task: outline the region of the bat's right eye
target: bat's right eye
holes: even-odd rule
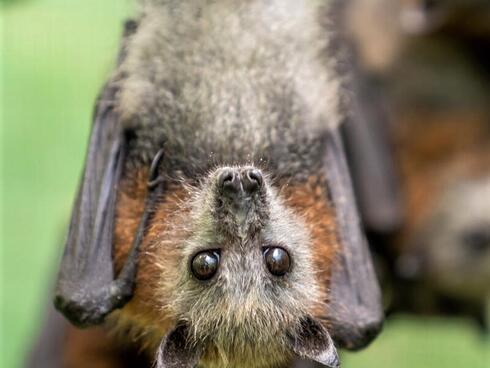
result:
[[[291,265],[290,257],[287,251],[281,247],[266,247],[263,249],[266,265],[270,273],[276,276],[284,276],[290,269],[290,263]]]
[[[212,278],[216,273],[219,266],[220,256],[218,251],[213,250],[211,251],[203,251],[196,254],[193,258],[191,262],[191,270],[193,274],[197,279],[202,280],[208,280]]]

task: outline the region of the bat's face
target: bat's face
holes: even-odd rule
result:
[[[328,208],[326,195],[311,183],[284,189],[280,196],[262,171],[253,167],[221,167],[212,172],[198,184],[181,190],[183,194],[168,193],[159,207],[148,232],[148,243],[141,258],[138,286],[134,299],[121,314],[141,321],[147,319],[162,321],[158,335],[166,336],[168,326],[184,326],[185,343],[201,352],[201,364],[212,367],[264,367],[275,366],[289,360],[296,352],[295,341],[306,340],[322,331],[321,323],[317,319],[325,316],[328,281],[337,244],[332,213]],[[120,221],[116,229],[121,241],[127,228],[123,218],[128,213],[125,201],[126,194],[120,195],[125,210],[120,212]],[[149,312],[144,312],[146,299],[158,302]],[[315,336],[315,344],[322,344],[322,337]],[[316,209],[308,201],[317,201]],[[329,347],[326,340],[327,346],[314,347],[321,350]]]
[[[256,367],[269,364],[272,356],[278,361],[290,355],[290,349],[284,350],[286,332],[293,334],[299,328],[301,320],[307,318],[314,302],[321,300],[313,269],[310,239],[300,218],[287,209],[259,170],[252,168],[221,168],[211,174],[195,193],[189,220],[190,232],[182,247],[180,266],[181,272],[176,289],[176,300],[172,302],[180,318],[188,323],[193,337],[199,343],[209,344],[209,349],[204,357],[214,361],[221,356],[222,366],[239,366],[253,360],[257,355]],[[260,353],[256,352],[265,348],[269,354]],[[267,357],[267,362],[260,362],[261,357]]]
[[[464,300],[480,302],[485,300],[490,293],[490,151],[488,147],[490,140],[490,126],[485,122],[472,122],[470,118],[460,121],[426,122],[424,127],[415,123],[413,128],[423,130],[425,138],[419,136],[417,148],[411,152],[416,156],[410,163],[405,161],[406,185],[409,210],[406,249],[400,260],[400,271],[408,276],[424,281],[441,294]]]

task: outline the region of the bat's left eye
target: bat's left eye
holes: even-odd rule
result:
[[[216,273],[218,269],[220,257],[218,251],[213,250],[211,251],[203,251],[199,253],[194,256],[191,262],[191,270],[193,274],[197,279],[202,280],[208,280],[212,278]]]
[[[273,275],[278,276],[283,276],[289,271],[290,267],[290,257],[287,251],[280,247],[268,247],[264,249],[264,254],[266,265],[268,269]]]

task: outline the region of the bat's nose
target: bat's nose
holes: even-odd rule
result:
[[[254,168],[244,169],[241,176],[245,192],[250,193],[250,194],[256,192],[261,188],[263,183],[263,179],[261,171]]]
[[[260,190],[263,185],[263,176],[260,170],[253,168],[245,168],[241,169],[233,168],[227,168],[222,170],[218,177],[218,185],[221,192],[226,195],[233,197],[241,194],[250,195]]]
[[[234,169],[228,168],[223,170],[220,174],[218,178],[218,185],[220,190],[223,194],[232,196],[239,193],[241,190],[242,185],[239,172]]]

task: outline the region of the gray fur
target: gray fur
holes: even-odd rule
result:
[[[124,123],[136,130],[133,153],[134,160],[148,162],[159,147],[166,147],[167,172],[180,171],[189,176],[222,164],[264,163],[278,175],[294,175],[318,169],[318,158],[322,153],[322,138],[328,129],[335,127],[342,119],[341,109],[343,81],[336,69],[336,55],[325,55],[334,36],[324,20],[331,1],[303,0],[228,0],[212,1],[171,0],[167,1],[143,1],[139,30],[128,40],[126,57],[113,79],[120,85],[118,104]]]

